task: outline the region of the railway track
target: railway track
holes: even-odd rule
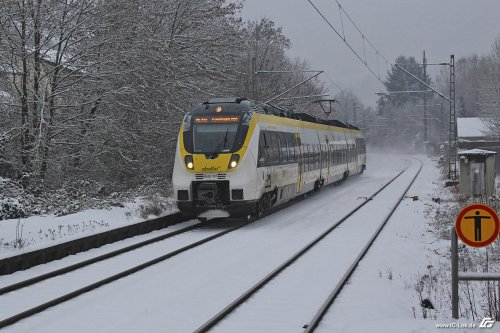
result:
[[[42,302],[36,306],[26,307],[26,310],[18,312],[0,320],[0,328],[8,326],[54,306],[65,302],[78,296],[89,292],[104,285],[120,279],[151,266],[206,243],[246,226],[255,221],[246,221],[230,228],[214,234],[182,247],[180,247],[163,255],[115,274],[110,275],[100,280],[72,290],[58,297]],[[201,224],[197,224],[136,244],[118,250],[51,272],[11,285],[4,287],[0,289],[0,302],[6,296],[12,295],[11,292],[22,291],[24,287],[30,290],[31,286],[37,287],[37,283],[45,281],[62,274],[66,274],[79,269],[104,261],[122,254],[124,254],[137,249],[175,236],[184,234],[201,226]],[[360,206],[365,205],[397,178],[406,170],[402,170],[397,176],[393,178],[376,193],[366,199]],[[294,202],[290,202],[289,204],[269,212],[265,214],[265,216],[287,207]]]
[[[399,199],[387,215],[370,239],[366,244],[355,260],[343,276],[340,281],[331,292],[324,303],[321,306],[313,318],[308,324],[304,325],[304,333],[311,333],[315,331],[324,316],[331,307],[337,298],[337,297],[346,285],[358,265],[365,256],[386,224],[392,216],[419,175],[423,165],[421,164],[417,172]]]
[[[40,249],[0,259],[0,276],[11,274],[17,271],[29,269],[29,268],[56,260],[75,254],[116,242],[139,235],[143,235],[153,231],[163,229],[176,224],[188,221],[181,213],[174,213],[169,215],[109,230]]]
[[[192,249],[246,226],[255,221],[245,221],[232,227],[205,237],[145,262],[127,269],[85,286],[13,315],[0,320],[0,328],[6,327],[49,308],[65,302],[85,293],[87,293],[102,286],[123,278],[139,271]],[[145,241],[87,260],[41,275],[7,286],[0,289],[0,295],[4,296],[9,293],[17,291],[34,285],[38,283],[76,270],[132,251],[151,244],[159,242],[178,235],[184,234],[195,229],[199,229],[204,223],[198,223],[170,233]]]
[[[390,180],[384,186],[367,198],[360,204],[334,223],[325,231],[284,262],[278,267],[262,279],[207,321],[194,332],[198,333],[207,332],[216,326],[220,324],[239,307],[266,286],[280,274],[295,263],[323,240],[342,224],[371,202],[391,184],[405,172],[408,168],[406,168]],[[399,205],[422,169],[422,162],[418,170],[400,197],[365,245],[359,254],[350,266],[334,289],[330,294],[327,299],[310,322],[304,326],[306,332],[313,332],[325,314],[334,302],[336,298],[351,276],[359,263],[363,258],[392,215]]]
[[[114,281],[118,280],[187,251],[193,249],[257,221],[258,220],[281,210],[302,199],[298,198],[278,207],[262,213],[258,219],[251,219],[247,221],[240,222],[235,226],[213,234],[155,258],[109,276],[105,278],[62,295],[3,319],[0,318],[0,329],[32,316],[54,306],[61,304],[78,296],[89,292]],[[143,241],[73,264],[8,285],[0,288],[0,301],[2,301],[2,296],[9,294],[51,279],[92,265],[133,251],[195,230],[214,224],[203,222],[192,225]]]
[[[0,287],[0,295],[21,289],[40,282],[60,275],[65,274],[90,265],[119,255],[124,253],[129,252],[147,245],[167,239],[181,234],[198,228],[203,224],[201,222],[166,234],[162,235],[121,248],[74,264],[39,275],[4,287]]]

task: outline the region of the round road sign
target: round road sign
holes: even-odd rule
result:
[[[500,221],[497,214],[494,209],[486,205],[480,204],[473,204],[468,206],[467,206],[460,211],[455,222],[455,229],[458,236],[465,244],[474,247],[484,247],[489,245],[497,239],[500,231]]]

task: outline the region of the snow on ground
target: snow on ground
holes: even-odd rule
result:
[[[445,287],[449,280],[450,265],[449,254],[450,242],[438,239],[429,225],[432,215],[428,216],[425,211],[433,211],[439,204],[433,202],[431,198],[443,195],[442,183],[438,181],[440,176],[436,163],[424,157],[420,157],[425,163],[420,175],[408,193],[409,196],[418,195],[419,201],[405,200],[397,210],[354,274],[349,285],[343,290],[335,304],[325,316],[317,332],[338,332],[349,333],[354,332],[415,333],[448,331],[453,332],[467,332],[475,330],[435,328],[440,324],[463,325],[478,324],[463,319],[457,320],[451,318],[450,299],[449,289],[443,290],[432,285],[440,284]],[[421,300],[427,298],[432,302],[435,310],[425,309],[420,306]],[[449,222],[452,227],[454,221]]]
[[[91,293],[80,296],[66,304],[49,309],[31,318],[6,328],[6,332],[167,332],[191,332],[205,321],[271,271],[322,231],[333,221],[360,202],[356,198],[372,194],[381,184],[400,170],[413,157],[378,154],[370,154],[367,172],[340,185],[324,189],[321,193],[265,218],[252,225],[126,278],[100,288]],[[419,201],[407,199],[395,213],[351,279],[350,283],[340,295],[336,303],[326,315],[318,332],[363,332],[414,333],[447,331],[452,332],[467,332],[462,329],[436,329],[437,324],[458,323],[450,318],[448,288],[436,288],[433,284],[447,284],[435,279],[448,280],[445,272],[449,272],[449,241],[439,240],[430,227],[432,211],[440,206],[431,199],[442,194],[436,162],[420,155],[424,169],[407,195],[419,195]],[[437,310],[424,310],[420,305],[421,298],[429,298]],[[237,332],[250,332],[242,320]],[[289,290],[300,289],[302,285],[288,285]],[[463,324],[471,324],[466,320],[459,320]],[[295,332],[303,332],[298,325]],[[300,309],[302,303],[298,302],[295,306]],[[330,290],[324,292],[325,299]]]
[[[109,209],[91,209],[76,213],[63,216],[48,215],[36,216],[20,219],[0,220],[0,259],[51,246],[86,236],[144,221],[145,220],[139,216],[140,206],[146,204],[142,198],[137,198],[136,200],[122,204],[125,207],[113,207]],[[172,209],[164,212],[162,215],[168,215],[176,210]],[[19,247],[19,241],[23,242],[23,246]],[[150,216],[147,218],[155,218],[155,216]]]

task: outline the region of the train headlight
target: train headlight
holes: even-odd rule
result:
[[[193,159],[192,155],[186,155],[185,158],[185,163],[186,167],[190,170],[193,170],[194,166]]]
[[[238,154],[233,154],[229,162],[228,169],[232,169],[236,167],[239,161],[240,157]]]

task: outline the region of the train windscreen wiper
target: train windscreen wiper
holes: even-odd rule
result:
[[[222,149],[226,147],[225,146],[228,140],[228,135],[229,127],[228,125],[224,136],[222,141],[218,144],[214,151],[211,155],[211,158],[215,158],[215,156],[219,151],[222,147]]]

